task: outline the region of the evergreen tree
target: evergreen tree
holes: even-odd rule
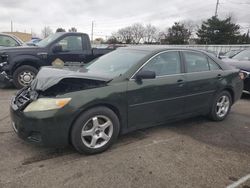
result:
[[[65,32],[65,29],[61,28],[57,28],[56,32]]]
[[[184,24],[181,24],[177,22],[176,21],[172,27],[168,29],[167,38],[167,42],[170,44],[187,44],[189,39],[191,35],[190,31],[186,28],[185,28]]]
[[[238,43],[240,34],[239,30],[240,26],[234,23],[232,23],[232,19],[231,17],[225,18],[227,19],[221,20],[214,16],[213,17],[203,22],[197,33],[198,39],[198,43],[203,44],[234,44]]]

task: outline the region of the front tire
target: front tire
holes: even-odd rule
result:
[[[119,120],[117,116],[111,109],[104,107],[95,107],[83,113],[75,122],[72,129],[71,134],[71,142],[75,149],[80,153],[90,154],[94,154],[102,152],[106,150],[114,143],[117,138],[119,133],[120,125]]]
[[[210,119],[212,119],[214,121],[221,121],[225,119],[229,113],[231,109],[232,103],[232,98],[231,94],[227,91],[223,91],[217,95],[213,103],[210,114]]]
[[[20,89],[24,87],[29,85],[33,80],[38,72],[38,70],[34,67],[27,65],[23,65],[19,67],[14,71],[13,78],[13,82],[16,88]]]

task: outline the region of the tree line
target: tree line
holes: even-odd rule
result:
[[[45,38],[54,33],[53,32],[53,31],[49,26],[45,26],[42,30],[41,34],[42,32],[42,37]],[[77,29],[74,27],[70,27],[72,28],[68,29],[68,32],[77,32]],[[57,28],[56,32],[66,32],[66,29],[62,28]]]
[[[114,44],[122,43],[131,44],[137,44],[141,43],[148,44],[190,44],[194,43],[199,44],[250,44],[249,30],[243,34],[240,33],[240,26],[232,21],[232,17],[228,17],[224,19],[220,19],[214,16],[202,22],[200,26],[195,24],[191,21],[181,22],[175,22],[172,27],[166,29],[162,31],[158,28],[150,24],[144,26],[140,23],[136,23],[130,26],[119,29],[117,32],[113,33],[111,37],[105,43]]]

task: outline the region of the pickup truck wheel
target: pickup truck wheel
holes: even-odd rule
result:
[[[118,136],[119,132],[120,125],[119,124],[119,120],[115,113],[111,109],[104,107],[95,107],[83,113],[75,122],[71,131],[71,142],[75,149],[80,153],[90,154],[94,154],[102,152],[108,149],[114,142]]]
[[[20,89],[28,85],[32,82],[36,75],[38,71],[37,69],[31,66],[27,65],[24,65],[19,67],[14,71],[13,78],[13,82],[16,87],[16,88]]]

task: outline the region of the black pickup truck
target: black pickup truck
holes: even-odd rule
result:
[[[0,87],[4,87],[12,82],[17,88],[21,88],[27,85],[29,85],[36,75],[40,67],[45,66],[50,66],[54,60],[58,58],[68,65],[72,65],[81,64],[87,63],[94,59],[113,50],[111,49],[101,49],[91,48],[90,40],[88,35],[83,33],[59,32],[46,38],[41,41],[35,46],[30,47],[26,46],[0,49]]]

